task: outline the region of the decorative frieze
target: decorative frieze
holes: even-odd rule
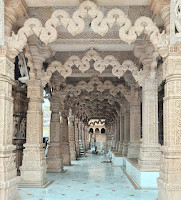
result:
[[[105,17],[103,13],[95,3],[88,0],[81,3],[77,11],[76,10],[71,18],[69,13],[63,10],[57,10],[52,14],[51,18],[47,20],[43,28],[42,24],[39,19],[33,18],[28,19],[25,23],[23,27],[18,31],[17,36],[13,33],[11,37],[8,38],[8,45],[12,52],[22,51],[25,46],[27,42],[27,38],[32,35],[35,34],[40,40],[46,44],[49,44],[57,39],[57,32],[56,28],[61,25],[70,33],[74,36],[84,31],[85,25],[84,19],[88,17],[91,18],[91,29],[96,33],[103,36],[107,33],[109,29],[116,25],[119,27],[119,35],[120,39],[129,44],[135,41],[143,32],[149,36],[150,40],[155,48],[159,51],[161,55],[165,57],[168,53],[167,48],[168,45],[166,35],[164,32],[160,33],[159,29],[149,17],[142,16],[138,18],[132,27],[131,20],[127,18],[126,14],[120,9],[113,9],[109,11]]]

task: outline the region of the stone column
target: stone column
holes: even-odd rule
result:
[[[15,147],[12,143],[13,133],[13,104],[12,91],[12,87],[14,76],[14,64],[7,56],[7,50],[4,46],[4,48],[0,48],[0,111],[1,109],[0,116],[0,199],[3,200],[18,200],[18,193],[17,182],[18,182],[16,165],[15,158],[15,152],[14,154]]]
[[[26,141],[24,152],[22,165],[20,169],[21,171],[21,181],[20,185],[32,186],[36,186],[37,187],[45,185],[47,183],[46,174],[46,166],[45,155],[43,147],[43,115],[42,111],[43,95],[43,89],[42,84],[40,80],[32,79],[31,79],[27,81],[27,87],[28,92],[27,97],[28,95],[29,101],[27,115],[27,122]]]
[[[51,112],[50,131],[50,141],[48,149],[47,162],[47,171],[50,172],[61,172],[63,169],[62,156],[60,150],[60,117],[59,113],[60,107],[59,98],[57,97],[52,97],[50,101],[51,102],[51,106],[50,108]]]
[[[120,137],[120,117],[119,115],[116,119],[116,138],[115,139],[116,149],[118,152],[119,147]]]
[[[164,145],[161,149],[162,153],[161,158],[161,163],[160,176],[158,180],[158,200],[180,200],[181,196],[181,55],[180,48],[176,46],[170,46],[169,49],[169,55],[163,65],[163,71],[164,79],[166,79],[165,87],[164,108],[163,112],[164,114]]]
[[[160,167],[160,146],[158,143],[158,88],[157,81],[153,75],[153,78],[150,77],[145,79],[144,82],[142,89],[142,141],[140,150],[140,154],[138,164],[139,162],[140,169],[148,171],[158,171]]]
[[[20,167],[21,175],[21,180],[20,185],[25,186],[30,186],[41,187],[47,183],[46,173],[47,169],[45,157],[45,153],[43,147],[44,146],[43,141],[43,114],[42,110],[43,96],[43,84],[41,79],[42,75],[43,62],[51,55],[51,53],[48,47],[42,47],[35,44],[31,43],[30,47],[34,65],[30,72],[30,80],[27,81],[27,96],[29,100],[27,115],[26,143],[24,146],[25,148],[23,153],[23,157],[22,166]]]
[[[80,154],[79,149],[79,121],[76,117],[75,120],[75,137],[76,151],[76,157],[78,158]]]
[[[82,142],[84,152],[85,154],[85,126],[83,122],[81,122],[81,128],[82,128],[81,132]]]
[[[124,135],[123,150],[123,155],[127,156],[128,150],[128,146],[130,139],[130,110],[128,109],[126,109],[124,113]]]
[[[64,109],[62,109],[61,112],[62,121],[61,128],[61,134],[60,132],[62,140],[61,141],[61,152],[63,160],[63,164],[64,166],[68,166],[71,165],[70,155],[69,142],[68,124],[68,111]]]
[[[140,99],[138,97],[138,91],[135,91],[135,92],[132,90],[133,95],[134,93],[133,97],[130,102],[130,142],[128,148],[128,155],[126,155],[130,158],[138,158],[139,156],[140,143],[141,131],[141,120]]]
[[[121,113],[120,118],[120,136],[119,147],[118,151],[121,152],[123,151],[123,147],[124,137],[124,118]]]
[[[88,127],[89,126],[85,125],[85,150],[87,151],[89,148],[89,136]]]
[[[70,108],[69,117],[69,128],[68,126],[69,132],[69,140],[70,150],[71,160],[76,160],[76,151],[75,136],[75,129],[74,125],[75,127],[74,119],[74,115],[73,117],[72,112]]]

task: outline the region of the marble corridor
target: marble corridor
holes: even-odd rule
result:
[[[87,154],[86,157],[81,157],[80,160],[72,162],[72,166],[65,167],[66,173],[48,173],[47,176],[49,181],[54,181],[51,185],[46,188],[42,189],[34,188],[19,188],[19,193],[22,200],[155,200],[158,194],[158,190],[136,190],[125,175],[120,167],[113,167],[111,163],[102,163],[109,160],[105,155],[93,155]]]
[[[0,200],[15,200],[42,199],[59,200],[63,199],[72,200],[105,199],[114,200],[181,200],[181,0],[0,0]],[[127,177],[133,181],[140,190],[135,190]],[[105,162],[107,153],[112,161],[112,165]],[[93,154],[99,154],[102,156],[87,154],[88,158],[83,156],[88,151]],[[54,181],[46,188],[48,181]],[[46,100],[49,104],[45,105]]]

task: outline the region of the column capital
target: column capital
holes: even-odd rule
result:
[[[5,33],[6,37],[11,35],[13,24],[17,21],[18,17],[22,16],[25,12],[26,13],[27,8],[27,4],[26,4],[25,0],[8,0],[4,1],[5,3]]]
[[[154,14],[159,15],[160,15],[161,11],[164,7],[169,5],[170,4],[170,0],[152,0],[151,3],[150,7],[151,5],[151,10],[152,10]]]
[[[52,55],[52,53],[49,47],[47,46],[40,46],[40,44],[35,44],[30,43],[29,47],[32,57],[33,64],[33,68],[36,70],[30,74],[30,77],[33,76],[37,78],[38,79],[42,79],[42,74],[43,62]],[[35,73],[35,75],[32,74]]]

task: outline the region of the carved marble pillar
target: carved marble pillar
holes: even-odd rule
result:
[[[13,133],[13,105],[12,90],[12,86],[14,78],[14,63],[8,58],[7,54],[7,50],[4,46],[4,48],[0,48],[0,111],[1,109],[0,116],[0,199],[3,200],[18,200],[18,193],[17,182],[18,182],[16,165],[15,158],[15,152],[14,154],[15,147],[12,143]]]
[[[124,115],[123,117],[121,113],[120,118],[120,135],[119,146],[118,151],[121,152],[123,151],[123,147],[124,137]]]
[[[70,150],[71,160],[76,160],[76,149],[75,134],[75,129],[74,125],[75,127],[74,119],[74,115],[73,117],[72,113],[70,109],[69,116],[69,128],[68,126],[69,132],[69,140]]]
[[[130,158],[138,158],[139,156],[140,141],[141,133],[141,118],[140,101],[138,97],[138,92],[134,92],[137,94],[132,96],[134,96],[130,102],[130,142],[128,148],[128,155],[126,155]]]
[[[27,88],[29,101],[27,115],[27,119],[26,144],[23,146],[25,147],[24,152],[22,166],[20,167],[21,173],[21,181],[20,185],[27,186],[34,186],[36,187],[45,185],[47,183],[46,174],[46,164],[45,155],[43,147],[43,115],[42,111],[43,95],[43,88],[41,80],[37,80],[32,78],[32,79],[28,80],[27,83]]]
[[[179,48],[174,46],[169,48],[169,55],[164,63],[163,68],[164,74],[164,79],[166,79],[165,88],[164,106],[163,110],[164,118],[164,146],[161,147],[162,154],[161,157],[161,163],[160,176],[158,180],[158,200],[180,200],[181,196],[181,58]]]
[[[118,152],[119,147],[120,135],[120,117],[118,116],[115,120],[115,148]]]
[[[44,146],[43,141],[43,114],[42,110],[43,96],[43,87],[42,74],[43,62],[52,54],[48,47],[41,47],[39,44],[31,43],[30,49],[32,54],[33,64],[34,69],[31,69],[30,74],[30,80],[27,81],[27,96],[29,100],[27,115],[26,145],[25,143],[24,147],[25,147],[23,156],[23,160],[21,168],[20,167],[21,173],[21,180],[20,185],[25,186],[30,186],[41,187],[47,183],[46,173],[47,169],[45,157],[45,153],[43,147]]]
[[[62,139],[61,142],[61,148],[60,146],[63,161],[63,165],[66,166],[67,166],[71,165],[70,154],[69,141],[68,124],[68,111],[64,109],[61,109],[61,114],[62,120],[60,134]]]
[[[140,146],[140,154],[138,162],[141,170],[152,171],[158,171],[160,167],[160,144],[158,144],[158,85],[157,81],[153,75],[153,78],[150,77],[145,79],[144,82],[142,89],[142,142]]]
[[[76,157],[79,157],[80,154],[79,149],[79,121],[76,117],[75,120],[75,137],[76,151]]]
[[[89,148],[89,138],[88,127],[89,126],[85,125],[85,150],[87,151]]]
[[[83,122],[81,122],[81,130],[82,128],[81,133],[82,142],[84,153],[85,151],[85,126]]]
[[[124,135],[123,150],[123,155],[127,156],[128,150],[128,146],[130,139],[130,110],[128,109],[126,109],[124,113]]]
[[[47,163],[47,171],[50,172],[59,172],[63,170],[62,156],[60,150],[60,117],[59,113],[60,107],[59,99],[60,98],[52,97],[50,101],[51,101],[51,106],[50,108],[51,112],[50,131],[50,143],[48,148]]]

